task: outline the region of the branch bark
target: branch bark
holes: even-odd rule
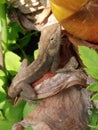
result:
[[[23,129],[30,126],[35,130],[89,130],[88,124],[88,120],[87,118],[88,116],[87,111],[88,113],[88,108],[90,104],[88,99],[88,95],[86,91],[87,90],[81,89],[80,90],[80,86],[75,86],[70,88],[69,88],[62,91],[58,94],[54,96],[44,99],[36,109],[34,110],[26,117],[20,122],[14,125],[12,129],[13,130],[25,130]]]

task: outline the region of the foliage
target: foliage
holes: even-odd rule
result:
[[[98,130],[98,115],[96,113],[96,109],[94,107],[92,110],[92,114],[93,115],[89,116],[90,126],[89,124],[90,130]]]
[[[92,78],[96,79],[96,81],[98,80],[98,53],[96,51],[85,46],[79,46],[79,49],[80,57],[82,60],[82,61],[85,66],[84,70],[88,73],[88,76],[89,74]],[[91,128],[91,130],[97,130],[98,128],[98,116],[95,111],[95,109],[93,109],[91,118],[90,119],[90,125],[89,125]],[[90,84],[87,88],[87,90],[94,92],[95,92],[97,93],[93,95],[91,99],[92,100],[98,100],[98,92],[97,94],[98,90],[98,82],[94,82],[95,83]]]
[[[79,49],[80,56],[82,60],[83,64],[87,67],[84,68],[87,73],[92,77],[97,80],[98,78],[98,55],[96,51],[87,47],[83,46],[80,46]],[[91,84],[87,89],[91,91],[98,91],[98,82],[94,82],[96,83]],[[92,98],[94,101],[94,99],[98,100],[98,95],[97,97],[98,93],[96,96],[95,94]]]
[[[0,4],[4,4],[5,2],[5,0],[0,0]]]
[[[93,78],[98,79],[98,55],[95,51],[95,50],[89,48],[84,46],[80,46],[79,48],[80,56],[83,61],[83,62],[86,67],[85,69],[87,73],[93,77]]]
[[[38,35],[37,34],[37,32],[28,32],[20,28],[21,27],[17,24],[19,23],[9,23],[9,22],[6,11],[7,9],[5,5],[5,0],[0,0],[0,36],[2,41],[2,45],[3,51],[2,49],[3,55],[4,69],[2,70],[0,70],[0,130],[11,130],[12,125],[16,122],[20,121],[23,117],[27,115],[28,112],[35,108],[35,105],[29,106],[25,101],[21,101],[17,106],[13,106],[10,101],[7,97],[7,91],[9,86],[11,82],[13,77],[15,76],[18,71],[21,64],[22,59],[25,58],[29,59],[30,55],[28,56],[26,52],[24,51],[24,47],[27,47],[30,42],[32,36]],[[33,60],[33,51],[31,51],[31,57]],[[27,128],[26,130],[31,130],[31,128]],[[1,34],[2,31],[2,36]]]

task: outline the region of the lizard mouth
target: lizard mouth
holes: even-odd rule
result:
[[[19,104],[21,102],[21,98],[18,96],[14,98],[9,96],[8,94],[7,97],[11,104],[15,106]]]

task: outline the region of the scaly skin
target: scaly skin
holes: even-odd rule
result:
[[[39,43],[40,43],[39,52],[37,59],[34,61],[29,65],[26,64],[28,63],[24,60],[21,67],[19,71],[12,81],[12,82],[9,88],[8,92],[8,96],[12,98],[14,98],[18,96],[22,90],[23,87],[27,88],[31,88],[31,89],[31,93],[32,97],[36,97],[36,94],[31,86],[31,84],[37,80],[45,73],[50,69],[53,71],[55,71],[57,69],[59,62],[59,50],[61,41],[60,38],[60,33],[61,33],[60,29],[60,25],[58,24],[54,24],[50,26],[45,28],[44,29],[41,33],[41,35]]]

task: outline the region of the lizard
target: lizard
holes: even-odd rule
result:
[[[60,24],[56,23],[46,27],[42,30],[39,42],[39,52],[36,60],[35,60],[30,64],[28,65],[27,61],[25,58],[23,61],[19,71],[13,79],[11,84],[8,90],[8,97],[11,97],[9,98],[14,99],[19,96],[22,91],[23,87],[30,89],[32,94],[31,94],[33,99],[34,98],[36,97],[36,93],[32,87],[31,84],[37,80],[50,69],[52,72],[56,71],[57,68],[59,64],[59,52],[61,41],[60,37],[61,31]]]
[[[49,97],[57,94],[64,89],[66,89],[70,87],[79,85],[82,86],[86,86],[86,77],[87,79],[86,75],[80,67],[79,69],[79,65],[78,62],[74,56],[72,56],[65,66],[62,68],[60,68],[56,70],[56,74],[52,77],[50,77],[34,87],[34,91],[35,90],[37,95],[36,99],[42,99],[47,98]],[[33,103],[34,101],[32,97],[31,88],[24,87],[22,92],[20,96],[29,103]]]

